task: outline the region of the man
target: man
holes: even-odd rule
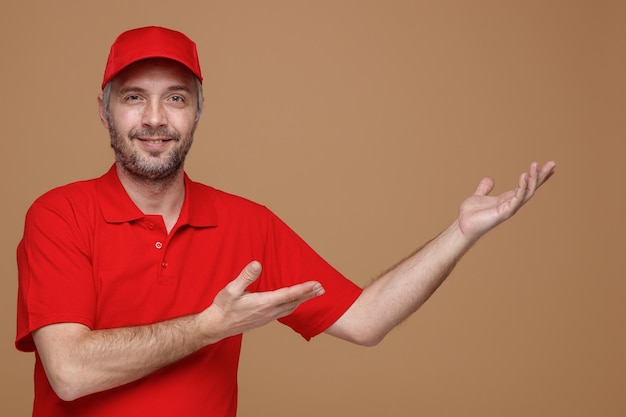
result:
[[[19,279],[17,349],[36,352],[34,416],[201,416],[235,416],[237,391],[236,377],[242,333],[278,319],[308,339],[322,332],[363,345],[377,345],[391,329],[415,311],[445,279],[461,256],[485,233],[513,215],[554,172],[555,163],[531,164],[529,172],[520,176],[518,188],[495,197],[488,196],[494,184],[490,178],[482,179],[475,193],[461,204],[458,217],[444,232],[362,290],[342,276],[265,207],[192,181],[184,172],[184,164],[202,108],[201,74],[195,44],[182,33],[159,27],[145,27],[120,34],[111,48],[98,101],[101,121],[109,131],[116,162],[103,177],[59,187],[36,199],[26,217],[24,236],[18,248]]]

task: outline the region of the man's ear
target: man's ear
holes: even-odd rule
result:
[[[108,119],[106,115],[106,112],[104,106],[102,93],[97,98],[98,109],[101,122],[106,129],[110,129],[110,125]]]

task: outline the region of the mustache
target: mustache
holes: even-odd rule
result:
[[[180,134],[174,130],[170,130],[165,127],[151,128],[147,128],[137,129],[133,129],[129,132],[128,136],[130,139],[134,139],[138,137],[147,137],[165,139],[172,139],[176,141],[180,141]]]

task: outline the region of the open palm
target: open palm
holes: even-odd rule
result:
[[[458,223],[461,231],[468,239],[475,241],[487,232],[513,215],[527,202],[532,198],[538,188],[553,175],[556,164],[551,161],[546,163],[539,170],[539,163],[533,162],[530,166],[529,171],[521,174],[517,188],[502,193],[496,196],[490,196],[489,193],[493,190],[495,183],[492,178],[486,177],[481,180],[474,194],[462,202],[459,211]]]

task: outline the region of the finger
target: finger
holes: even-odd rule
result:
[[[533,162],[530,166],[528,174],[525,175],[526,181],[524,201],[528,201],[534,194],[538,186],[539,175],[538,168],[538,162]]]
[[[530,166],[528,178],[529,179],[528,184],[528,189],[533,190],[536,188],[538,180],[539,175],[538,164],[537,162],[533,162]]]
[[[308,282],[294,287],[284,288],[278,291],[286,290],[286,294],[282,294],[279,303],[277,306],[277,311],[275,315],[276,318],[280,318],[290,314],[299,306],[306,301],[321,295],[324,294],[324,290],[320,283],[314,282]]]
[[[515,191],[514,197],[510,200],[511,207],[510,207],[513,213],[522,205],[525,200],[528,189],[528,173],[524,173],[520,175],[517,189]]]
[[[264,317],[263,324],[276,319],[287,316],[303,303],[313,298],[324,294],[324,290],[321,284],[317,282],[311,281],[288,287],[284,287],[276,290],[256,293],[250,293],[246,298],[248,301],[249,306],[256,306],[258,317]]]
[[[244,267],[244,268],[237,278],[234,279],[229,285],[230,289],[237,294],[243,294],[250,285],[260,276],[262,269],[260,262],[256,261],[252,261]]]
[[[538,187],[544,183],[555,173],[556,163],[553,161],[549,161],[543,165],[539,173]]]
[[[323,287],[319,282],[313,281],[306,282],[289,287],[281,288],[272,292],[273,302],[277,305],[284,305],[295,304],[296,306],[310,299],[324,294],[325,291]]]
[[[556,164],[552,161],[545,164],[539,170],[539,165],[537,162],[533,162],[530,167],[527,187],[526,194],[524,200],[526,202],[532,198],[536,192],[539,187],[553,175]]]
[[[493,189],[495,184],[494,180],[490,177],[484,177],[480,182],[474,194],[474,195],[481,196],[485,196],[489,194]]]

